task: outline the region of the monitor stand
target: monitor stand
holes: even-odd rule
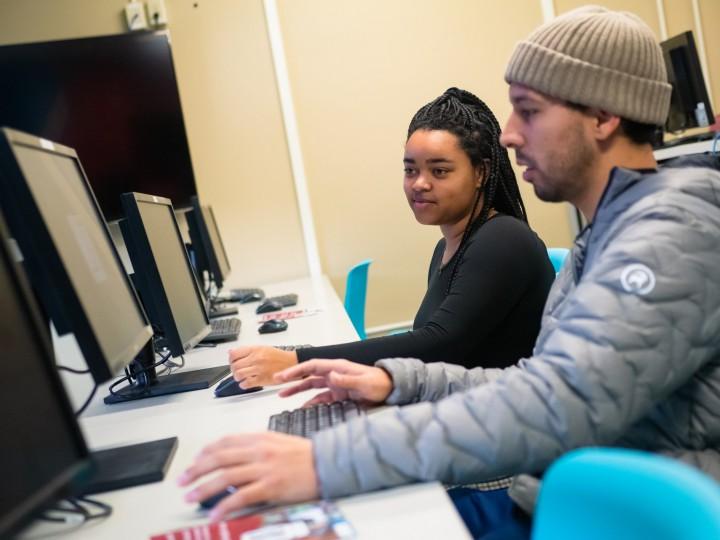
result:
[[[178,442],[177,436],[165,439],[91,452],[91,458],[94,465],[94,470],[89,480],[80,490],[80,495],[88,495],[156,482],[163,480],[177,448]]]
[[[130,370],[135,376],[133,382],[109,395],[104,398],[105,404],[112,404],[135,400],[209,388],[209,387],[230,374],[229,366],[224,366],[186,371],[158,377],[154,367],[154,352],[152,346],[152,339],[135,359],[130,366]]]

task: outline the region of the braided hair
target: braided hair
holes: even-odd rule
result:
[[[407,136],[408,140],[416,130],[441,130],[450,132],[457,137],[461,147],[468,156],[473,167],[482,167],[485,173],[485,179],[475,198],[469,220],[462,237],[453,265],[447,291],[449,292],[457,270],[458,264],[467,248],[467,240],[475,230],[486,222],[492,209],[517,218],[527,223],[527,217],[514,172],[511,166],[507,151],[499,142],[501,129],[495,116],[486,104],[472,93],[454,87],[448,89],[439,97],[419,109],[410,122]],[[472,219],[476,212],[481,196],[483,196],[483,203],[477,218]]]

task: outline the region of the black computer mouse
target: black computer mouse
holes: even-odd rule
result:
[[[245,389],[241,388],[236,380],[231,375],[218,384],[214,391],[215,397],[226,397],[256,392],[264,388],[261,386]]]
[[[237,491],[237,488],[234,486],[228,486],[226,489],[213,496],[207,498],[199,502],[202,509],[208,510],[214,507],[221,500],[227,496]]]
[[[266,321],[259,326],[258,331],[261,334],[270,333],[274,333],[284,331],[288,328],[288,323],[284,320],[272,319],[267,321]]]
[[[282,310],[284,306],[279,302],[272,300],[266,300],[260,304],[256,309],[256,313],[259,314],[269,312]]]
[[[252,293],[245,295],[240,302],[244,304],[244,303],[248,303],[260,301],[264,299],[264,294],[260,292],[252,292]]]

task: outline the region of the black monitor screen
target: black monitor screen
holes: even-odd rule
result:
[[[135,191],[158,194],[172,199],[178,208],[187,207],[196,189],[168,34],[159,33],[137,33],[0,47],[0,124],[38,135],[74,148],[82,161],[100,206],[109,221],[122,218],[120,194]]]
[[[666,132],[676,132],[691,128],[708,126],[714,122],[713,113],[705,83],[692,32],[690,31],[673,37],[661,43],[669,81],[673,87],[669,114],[666,124]]]
[[[10,132],[10,149],[21,174],[14,174],[13,163],[7,162],[1,176],[8,191],[24,189],[27,197],[17,195],[3,202],[11,227],[23,253],[32,267],[31,274],[49,276],[48,280],[34,282],[39,295],[51,299],[57,294],[57,289],[70,286],[73,300],[81,307],[77,311],[62,301],[50,306],[49,313],[59,326],[75,333],[86,360],[97,379],[101,375],[107,378],[122,370],[150,338],[152,333],[110,238],[109,233],[90,191],[77,158],[72,151],[49,142],[33,140]],[[54,268],[38,240],[37,231],[45,232],[49,237],[47,245],[54,246],[62,268]],[[93,348],[96,343],[100,350]]]
[[[137,200],[138,207],[145,231],[180,337],[183,344],[193,342],[198,335],[207,325],[205,310],[185,249],[174,215],[172,205],[153,202],[149,200]],[[135,268],[136,273],[144,270]]]
[[[36,509],[63,492],[65,488],[83,470],[87,451],[60,382],[54,370],[46,331],[33,308],[33,299],[16,266],[11,261],[3,245],[0,260],[0,303],[3,307],[3,314],[0,318],[0,343],[2,343],[3,357],[0,363],[0,432],[3,436],[0,470],[3,486],[0,490],[0,538],[9,537],[8,532],[29,518]],[[4,227],[0,222],[1,243],[7,240]]]
[[[201,208],[204,219],[207,226],[213,250],[217,259],[220,269],[222,279],[225,280],[230,272],[230,266],[224,246],[222,241],[212,207],[203,205]]]

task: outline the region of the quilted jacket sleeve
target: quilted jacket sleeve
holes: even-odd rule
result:
[[[672,200],[663,199],[636,213],[632,222],[609,232],[604,246],[600,246],[572,296],[563,303],[533,356],[495,376],[444,365],[401,367],[400,362],[385,364],[400,389],[392,397],[398,403],[425,399],[438,400],[389,409],[314,435],[315,463],[323,496],[333,497],[418,481],[438,480],[453,484],[480,481],[508,474],[541,472],[559,455],[578,446],[611,444],[691,377],[717,351],[720,332],[720,221],[716,207],[677,197]],[[630,265],[642,265],[652,273],[652,288],[628,292],[634,286],[628,275]]]

